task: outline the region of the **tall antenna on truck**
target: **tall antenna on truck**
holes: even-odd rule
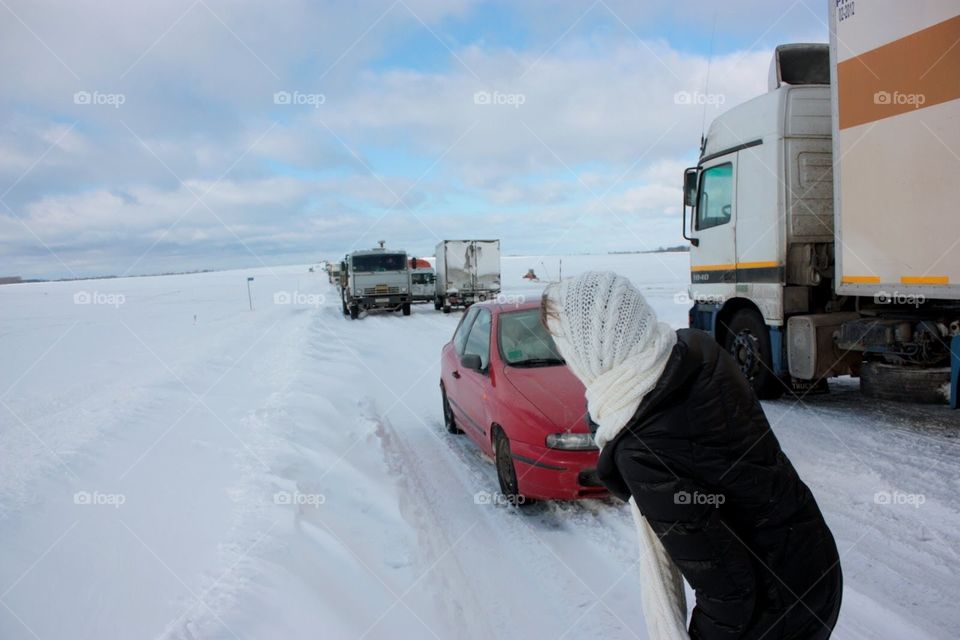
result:
[[[717,20],[717,9],[715,8],[711,33],[709,54],[703,94],[704,94],[702,115],[701,130],[700,153],[702,154],[705,147],[705,124],[708,102],[706,98],[709,88],[710,75],[714,50],[714,44]]]

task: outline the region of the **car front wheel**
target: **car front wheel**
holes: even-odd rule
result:
[[[508,438],[500,427],[496,427],[493,441],[496,467],[501,493],[506,501],[517,506],[526,506],[534,502],[520,494],[517,475]]]
[[[452,434],[461,434],[464,432],[458,427],[444,387],[441,384],[441,390],[443,411],[444,423],[447,431]]]

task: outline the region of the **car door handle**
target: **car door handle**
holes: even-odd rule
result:
[[[458,371],[454,371],[453,370],[452,375],[455,379],[460,379],[461,377],[460,373]]]

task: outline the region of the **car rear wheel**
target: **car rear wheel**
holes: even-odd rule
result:
[[[517,506],[526,506],[534,502],[520,494],[517,475],[508,438],[500,427],[495,427],[493,440],[495,460],[499,484],[501,492],[506,501]]]
[[[446,394],[445,387],[441,384],[441,389],[444,423],[444,424],[447,431],[452,434],[461,434],[464,432],[457,426],[455,417]]]

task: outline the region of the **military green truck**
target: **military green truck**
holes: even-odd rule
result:
[[[353,319],[359,318],[361,313],[375,310],[399,312],[406,316],[411,314],[411,276],[406,252],[402,250],[392,250],[385,248],[385,242],[381,241],[377,248],[355,251],[346,255],[340,266],[340,288],[343,313]]]

